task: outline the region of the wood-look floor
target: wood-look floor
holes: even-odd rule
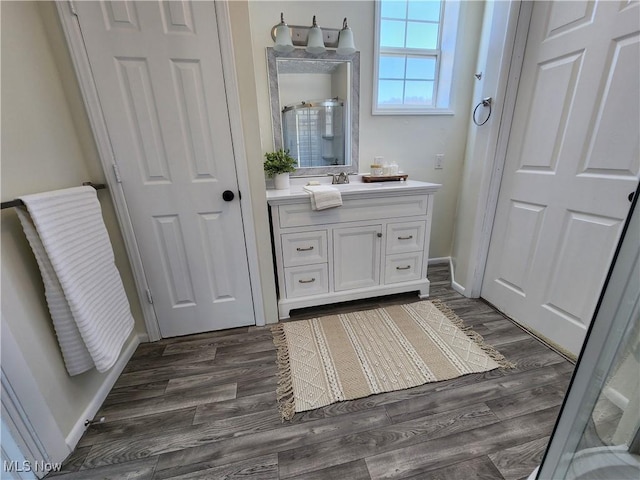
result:
[[[269,329],[252,327],[179,338],[140,345],[97,415],[106,417],[106,423],[90,426],[59,474],[47,477],[62,479],[316,479],[350,480],[388,478],[415,479],[525,479],[542,458],[574,365],[510,322],[483,301],[464,298],[449,287],[448,267],[437,266],[429,268],[432,298],[439,298],[518,367],[510,371],[497,370],[341,403],[296,415],[291,422],[281,422],[275,400],[276,376],[275,351]],[[307,309],[291,318],[298,319],[329,313],[418,300],[414,294]]]

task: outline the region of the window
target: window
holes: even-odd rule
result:
[[[374,85],[373,114],[451,114],[450,105],[450,97],[454,50],[460,2],[400,0],[381,0],[376,3],[376,48],[374,66],[375,80]]]

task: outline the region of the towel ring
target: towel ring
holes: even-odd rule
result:
[[[488,121],[491,116],[492,112],[492,99],[491,97],[487,97],[482,100],[482,101],[478,103],[474,109],[472,118],[474,123],[478,126],[482,126],[483,125]],[[476,114],[478,109],[480,106],[489,107],[489,112],[485,120],[480,123],[478,121],[476,118]]]

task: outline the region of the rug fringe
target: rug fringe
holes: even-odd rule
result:
[[[457,327],[463,332],[489,356],[493,360],[499,365],[501,369],[512,369],[517,367],[514,363],[509,361],[494,347],[485,342],[484,338],[470,327],[466,325],[462,319],[440,299],[428,300],[453,323]]]
[[[276,362],[278,369],[278,386],[276,391],[278,406],[283,421],[292,419],[295,413],[295,406],[289,353],[283,324],[279,324],[272,327],[273,341],[277,351],[277,358]]]

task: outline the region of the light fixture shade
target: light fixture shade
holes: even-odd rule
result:
[[[338,47],[336,51],[337,55],[348,55],[352,54],[356,52],[356,48],[354,43],[353,32],[349,27],[347,23],[347,18],[345,18],[343,22],[343,28],[340,32],[339,37]]]
[[[275,51],[281,53],[286,53],[291,52],[294,48],[291,37],[289,28],[285,22],[284,23],[283,13],[281,13],[281,21],[276,28],[276,36],[274,48]]]
[[[325,50],[322,31],[317,25],[316,21],[316,17],[314,15],[313,20],[313,25],[309,30],[306,51],[312,54],[319,54],[324,52]]]

